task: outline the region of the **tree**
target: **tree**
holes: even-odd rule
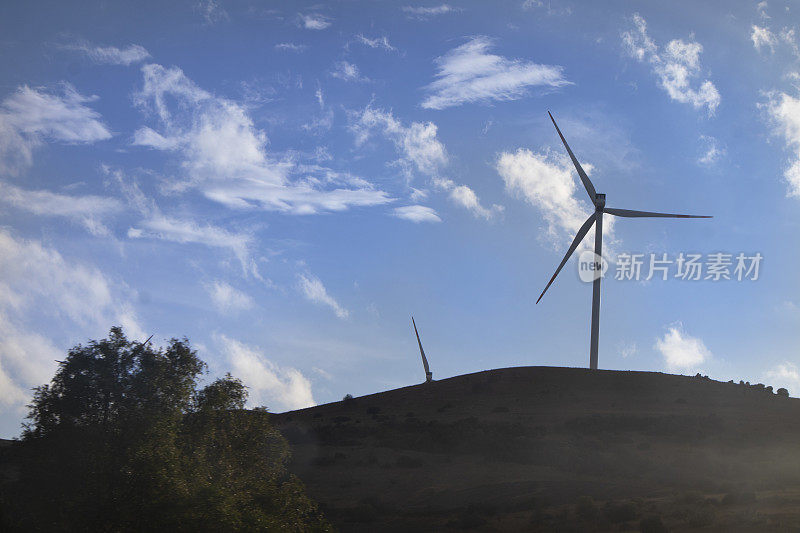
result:
[[[227,375],[198,390],[198,381],[206,367],[186,340],[171,339],[164,349],[127,340],[120,327],[112,328],[107,339],[72,348],[49,384],[36,388],[18,452],[21,473],[18,481],[3,487],[7,528],[23,530],[75,530],[112,531],[153,530],[200,531],[205,530],[290,531],[330,529],[316,505],[305,496],[302,484],[286,468],[290,455],[288,444],[273,426],[265,409],[244,410],[248,392],[240,380]]]

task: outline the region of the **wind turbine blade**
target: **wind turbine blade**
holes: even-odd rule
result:
[[[649,217],[672,218],[713,218],[712,216],[698,215],[670,214],[623,209],[611,208],[604,208],[602,212],[621,217]]]
[[[596,214],[592,214],[580,228],[566,254],[550,280],[537,300],[537,305],[553,282],[567,261],[585,236],[588,231],[594,223],[596,218]]]
[[[548,110],[548,113],[573,163],[576,168],[582,182],[593,204],[595,202],[596,196],[595,188],[573,153],[550,112]]]
[[[422,346],[420,338],[413,316],[412,317],[412,322],[418,342],[420,352],[423,363],[424,369],[426,373],[426,378],[430,374],[429,365]]]

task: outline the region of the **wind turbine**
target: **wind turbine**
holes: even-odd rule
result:
[[[426,383],[432,382],[432,373],[429,368],[428,362],[423,349],[420,338],[413,316],[412,317],[412,322],[418,343],[421,356],[426,377]]]
[[[605,207],[605,201],[606,195],[597,193],[592,183],[576,158],[556,123],[551,113],[547,111],[564,145],[595,208],[594,212],[581,226],[567,252],[555,272],[537,300],[537,305],[563,267],[585,236],[593,224],[596,224],[595,231],[595,260],[600,261],[602,254],[602,226],[604,213],[621,217],[639,218],[644,217],[671,218],[713,218],[710,216],[671,214],[612,208]],[[593,281],[593,285],[590,344],[590,369],[598,369],[598,352],[601,270],[600,270]]]

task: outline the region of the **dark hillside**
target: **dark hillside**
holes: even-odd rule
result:
[[[306,482],[310,495],[325,506],[329,518],[344,531],[443,529],[524,530],[638,530],[641,520],[664,523],[672,529],[739,530],[800,528],[800,400],[772,394],[771,389],[661,373],[605,371],[546,367],[526,367],[484,371],[273,416],[294,449],[294,471]]]

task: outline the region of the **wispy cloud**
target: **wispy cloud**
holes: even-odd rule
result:
[[[362,34],[358,34],[355,38],[356,42],[364,45],[374,49],[382,49],[388,51],[396,51],[397,49],[389,43],[388,39],[386,36],[371,38],[366,37]]]
[[[83,226],[86,230],[95,235],[108,235],[109,231],[102,220],[115,212],[119,212],[122,207],[122,203],[113,198],[90,195],[82,196],[61,194],[43,190],[26,190],[7,183],[0,182],[0,201],[21,210],[29,212],[42,217],[47,216],[64,217]]]
[[[433,208],[421,205],[411,205],[394,208],[393,214],[395,217],[411,221],[416,223],[427,222],[441,222],[441,219]]]
[[[558,7],[553,7],[553,0],[525,0],[522,4],[522,8],[525,10],[544,9],[547,15],[555,15],[564,16],[572,14],[572,6]]]
[[[148,238],[183,244],[195,244],[228,250],[238,259],[245,274],[252,274],[255,278],[261,279],[251,251],[255,241],[251,234],[242,232],[233,232],[209,223],[202,224],[186,216],[177,217],[164,215],[153,200],[145,195],[134,181],[130,179],[120,170],[104,167],[105,174],[119,186],[131,207],[142,215],[142,220],[128,229],[127,236],[133,239]]]
[[[773,52],[777,43],[777,38],[768,28],[755,25],[752,26],[751,38],[756,49],[756,50],[760,51],[764,48],[769,48],[771,52]]]
[[[52,94],[40,89],[22,86],[0,104],[0,171],[14,176],[32,164],[34,149],[47,140],[73,144],[91,143],[111,138],[112,134],[102,121],[99,113],[83,104],[93,101],[98,97],[85,97],[78,93],[72,85],[64,83],[61,94]]]
[[[429,109],[442,109],[467,103],[515,100],[526,96],[532,87],[554,89],[570,83],[563,76],[563,67],[539,64],[520,59],[510,59],[488,53],[494,44],[493,40],[483,36],[477,36],[435,60],[438,68],[435,80],[424,89],[431,94],[422,101],[422,107]]]
[[[351,129],[355,135],[356,145],[360,146],[376,131],[393,142],[400,158],[392,163],[401,168],[406,176],[410,179],[415,171],[428,177],[435,188],[449,193],[450,200],[471,212],[474,216],[488,220],[504,210],[500,205],[494,205],[489,209],[482,206],[476,193],[467,186],[441,176],[442,171],[449,161],[447,151],[437,135],[437,126],[432,122],[412,122],[408,127],[395,117],[392,112],[367,106],[361,113],[350,113]],[[434,210],[422,206],[408,206],[395,209],[395,216],[417,221],[440,221]],[[418,200],[422,192],[412,188],[412,201]]]
[[[206,290],[211,298],[212,302],[217,310],[224,314],[235,314],[241,311],[251,309],[254,305],[253,299],[248,295],[241,291],[236,289],[226,282],[220,280],[217,280],[205,286]]]
[[[215,0],[200,0],[195,6],[195,10],[200,13],[203,18],[206,25],[212,25],[229,19],[229,16],[226,10]]]
[[[770,53],[774,54],[781,43],[786,46],[796,59],[800,59],[800,44],[795,27],[784,26],[779,30],[770,29],[769,22],[771,18],[766,12],[767,2],[760,2],[757,6],[758,13],[762,20],[764,25],[760,26],[755,24],[751,26],[751,39],[756,50],[760,52],[768,47]]]
[[[696,89],[691,85],[701,72],[699,57],[703,47],[699,43],[692,41],[686,42],[679,39],[671,40],[663,51],[659,51],[658,45],[648,36],[646,21],[637,13],[633,15],[633,28],[622,33],[622,45],[629,56],[640,62],[649,62],[653,72],[658,78],[661,86],[668,94],[671,99],[683,103],[691,104],[695,109],[706,108],[709,115],[713,115],[720,102],[720,95],[713,83],[709,80],[704,80]]]
[[[308,45],[288,42],[283,43],[279,43],[274,46],[275,49],[296,52],[302,52],[308,49]]]
[[[255,266],[251,258],[250,249],[253,244],[253,237],[247,234],[231,232],[225,229],[209,224],[200,224],[193,220],[185,218],[175,218],[158,214],[154,214],[138,223],[138,227],[131,227],[128,231],[128,238],[153,238],[183,244],[196,244],[230,250],[235,255],[242,265],[243,270],[256,273]]]
[[[774,385],[776,389],[781,387],[785,388],[796,397],[800,392],[800,371],[797,366],[793,363],[787,361],[778,364],[766,371],[764,375],[769,384]]]
[[[292,160],[277,161],[268,154],[266,133],[255,127],[246,108],[235,102],[214,96],[200,88],[177,68],[165,68],[159,65],[146,65],[143,69],[145,83],[135,99],[143,109],[154,111],[160,120],[161,132],[144,126],[134,135],[134,144],[174,153],[180,158],[185,179],[172,181],[166,186],[175,193],[197,188],[209,199],[235,209],[262,209],[304,215],[328,211],[342,211],[357,206],[371,206],[384,204],[393,200],[384,192],[376,189],[366,181],[342,181],[335,178],[342,175],[321,167],[314,168],[315,176]]]
[[[714,166],[726,153],[725,149],[715,137],[704,135],[700,135],[699,140],[701,147],[701,154],[697,161],[700,165],[707,166]]]
[[[777,91],[769,94],[768,102],[764,105],[773,128],[773,133],[783,138],[787,149],[790,153],[790,164],[783,174],[788,185],[787,196],[800,198],[800,97],[796,97],[786,93]]]
[[[220,345],[233,375],[241,379],[248,388],[249,395],[248,404],[252,406],[265,405],[274,411],[300,409],[316,405],[312,392],[310,381],[297,369],[278,365],[269,360],[259,348],[241,342],[223,335],[216,335],[215,339]]]
[[[301,24],[303,28],[311,30],[322,30],[331,26],[332,22],[328,18],[318,14],[301,14],[300,17]]]
[[[130,302],[133,296],[123,283],[111,280],[93,266],[64,258],[58,251],[37,241],[18,238],[5,229],[0,229],[0,385],[0,404],[21,409],[30,397],[30,388],[47,382],[53,375],[56,359],[64,353],[34,325],[44,315],[48,322],[48,331],[69,330],[73,339],[75,330],[92,335],[102,335],[110,324],[121,324],[133,338],[142,338],[143,332]]]
[[[347,61],[340,61],[335,63],[334,68],[331,72],[331,75],[335,78],[347,81],[369,81],[368,78],[364,77],[360,74],[359,68],[354,64]]]
[[[682,324],[677,323],[668,327],[667,331],[664,336],[656,340],[655,348],[661,353],[668,371],[675,372],[681,371],[686,372],[697,370],[711,359],[712,355],[701,339],[691,336],[684,331]]]
[[[465,185],[458,185],[450,179],[434,178],[433,183],[434,187],[449,192],[448,198],[454,203],[468,210],[473,216],[487,220],[494,218],[497,214],[502,213],[504,209],[502,206],[495,204],[491,208],[487,208],[482,205],[476,193],[469,187]]]
[[[415,18],[421,20],[426,20],[434,17],[458,12],[461,10],[448,4],[441,4],[434,6],[403,6],[402,11],[410,18]]]
[[[120,48],[112,46],[105,46],[95,45],[86,41],[82,41],[78,43],[64,46],[66,49],[78,51],[84,54],[95,63],[128,66],[134,63],[140,62],[150,57],[149,53],[144,47],[135,44],[131,44],[124,48]]]
[[[298,287],[302,294],[310,301],[316,304],[327,306],[332,310],[338,318],[345,319],[349,317],[349,311],[341,306],[333,297],[329,295],[325,286],[319,278],[311,274],[298,274]]]
[[[370,136],[376,130],[392,141],[401,157],[396,163],[409,175],[416,169],[420,173],[430,176],[438,175],[439,171],[449,160],[444,146],[437,137],[437,126],[431,122],[413,122],[407,127],[391,113],[393,112],[367,106],[361,113],[351,113],[351,129],[355,135],[356,145],[361,146]]]

